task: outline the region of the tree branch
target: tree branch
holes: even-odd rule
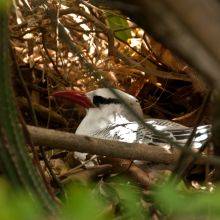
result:
[[[150,161],[158,163],[166,163],[168,164],[177,162],[179,158],[181,151],[185,148],[176,148],[169,150],[164,149],[162,147],[144,144],[132,143],[128,143],[110,140],[105,140],[86,136],[76,135],[71,133],[42,128],[31,126],[27,126],[33,141],[34,145],[41,145],[47,147],[59,149],[63,149],[71,151],[85,152],[87,153],[100,155],[113,157],[118,158],[122,158],[134,160],[141,160]],[[196,164],[203,164],[208,162],[214,164],[220,164],[220,159],[213,156],[209,157],[202,155],[198,155],[190,149],[185,149],[188,152],[197,158]]]
[[[172,150],[172,152],[168,151],[161,147],[156,147],[152,145],[141,144],[133,143],[127,143],[116,141],[99,139],[85,136],[77,135],[71,133],[58,131],[52,129],[48,129],[31,126],[28,126],[28,129],[32,138],[34,144],[53,148],[69,150],[70,151],[76,151],[108,156],[121,158],[132,159],[147,160],[157,162],[168,163],[172,163],[177,160],[180,153],[180,151],[176,149]]]

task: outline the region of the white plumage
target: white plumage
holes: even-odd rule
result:
[[[120,99],[108,89],[102,88],[85,94],[95,106],[93,108],[89,108],[85,117],[76,130],[76,134],[91,136],[104,139],[112,139],[127,142],[136,142],[157,145],[167,147],[168,143],[161,138],[146,127],[136,122],[135,117],[126,107]],[[138,115],[143,118],[146,124],[152,125],[156,130],[164,133],[168,137],[182,145],[184,145],[192,132],[192,128],[190,128],[168,120],[154,119],[144,119],[140,104],[136,98],[126,93],[116,89],[114,90],[132,109]],[[195,136],[192,143],[192,148],[200,148],[202,145],[208,138],[210,134],[210,125],[202,125],[197,128]],[[100,100],[96,100],[98,96]]]
[[[106,88],[101,88],[85,94],[74,91],[65,91],[57,92],[53,94],[56,97],[61,97],[77,103],[85,107],[87,111],[86,115],[76,130],[76,134],[90,136],[105,139],[111,139],[125,142],[134,143],[132,142],[151,144],[157,146],[161,146],[167,148],[171,148],[170,144],[158,135],[151,131],[148,127],[138,123],[134,114],[123,104],[126,103],[135,114],[142,118],[146,125],[151,125],[158,131],[163,132],[164,135],[174,141],[178,142],[178,144],[183,146],[187,141],[193,129],[168,120],[154,119],[144,119],[143,113],[140,105],[138,99],[126,93],[116,89],[113,89],[114,93],[110,90]],[[202,125],[197,128],[195,136],[190,147],[198,149],[206,142],[210,135],[211,125]],[[84,160],[86,154],[79,153],[75,154],[82,160]],[[113,94],[117,92],[117,95]]]

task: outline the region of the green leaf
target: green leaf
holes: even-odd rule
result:
[[[106,220],[110,219],[108,215],[107,217],[105,213],[104,215],[105,206],[101,199],[94,194],[92,190],[88,187],[86,187],[80,184],[75,184],[70,187],[68,191],[68,201],[67,199],[65,206],[64,204],[62,215],[60,219],[65,220],[69,219],[92,220]]]
[[[178,191],[171,185],[166,185],[157,189],[155,196],[155,200],[164,214],[169,215],[175,216],[174,219],[179,217],[176,216],[181,216],[182,218],[197,217],[197,218],[201,217],[211,219],[219,219],[220,215],[220,189],[217,189],[214,193],[206,192],[184,191]]]
[[[130,182],[128,181],[123,180],[119,179],[116,183],[115,188],[117,191],[118,192],[121,203],[121,219],[137,219],[142,220],[140,219],[145,219],[143,208],[141,205],[141,199],[140,201],[141,195],[139,189],[134,185],[130,184]]]
[[[125,18],[119,17],[121,16],[111,14],[107,12],[106,13],[107,21],[110,28],[114,33],[115,31],[115,36],[121,40],[126,41],[130,38],[132,37],[130,28],[128,30],[129,26],[128,22]],[[121,31],[116,31],[119,30],[122,29]]]
[[[16,191],[7,184],[4,181],[0,180],[0,219],[5,220],[9,220],[13,219],[20,220],[18,219],[24,220],[28,220],[30,219],[35,220],[42,219],[43,215],[43,210],[39,203],[38,204],[38,200],[32,200],[34,199],[30,195],[23,191]]]

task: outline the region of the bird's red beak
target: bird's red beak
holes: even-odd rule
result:
[[[54,97],[62,98],[72,102],[75,103],[76,103],[84,107],[85,108],[89,108],[93,106],[93,105],[89,98],[85,95],[85,93],[80,92],[72,90],[67,90],[65,91],[61,91],[55,92],[51,95]]]

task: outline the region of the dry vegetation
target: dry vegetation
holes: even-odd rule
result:
[[[10,18],[10,33],[13,74],[13,85],[15,90],[17,103],[27,124],[36,125],[47,128],[54,128],[65,131],[74,132],[86,112],[79,106],[72,106],[68,103],[58,102],[50,98],[52,92],[62,89],[73,89],[83,91],[90,91],[96,88],[108,85],[120,89],[138,97],[146,117],[151,117],[174,120],[187,126],[195,126],[197,115],[208,89],[195,70],[178,58],[168,49],[153,39],[150,35],[129,19],[118,12],[104,8],[95,6],[85,1],[61,1],[51,0],[47,1],[23,0],[15,0]],[[109,176],[111,165],[115,168],[111,172],[132,177],[144,189],[157,178],[162,169],[164,175],[169,175],[169,167],[160,164],[153,168],[152,172],[146,173],[135,166],[129,161],[112,159],[101,159],[101,164],[87,169],[76,160],[73,153],[47,149],[46,153],[39,150],[39,158],[46,177],[47,183],[57,190],[61,180],[64,184],[78,180],[87,182],[95,178],[98,185]],[[200,123],[210,123],[210,107],[205,105],[205,112]],[[199,174],[199,179],[204,179],[204,172],[208,181],[210,171],[199,168],[193,174]],[[198,182],[192,182],[195,188],[200,189]],[[151,215],[158,215],[154,208]],[[149,207],[149,203],[145,203],[145,207]],[[150,192],[145,190],[145,195]]]

